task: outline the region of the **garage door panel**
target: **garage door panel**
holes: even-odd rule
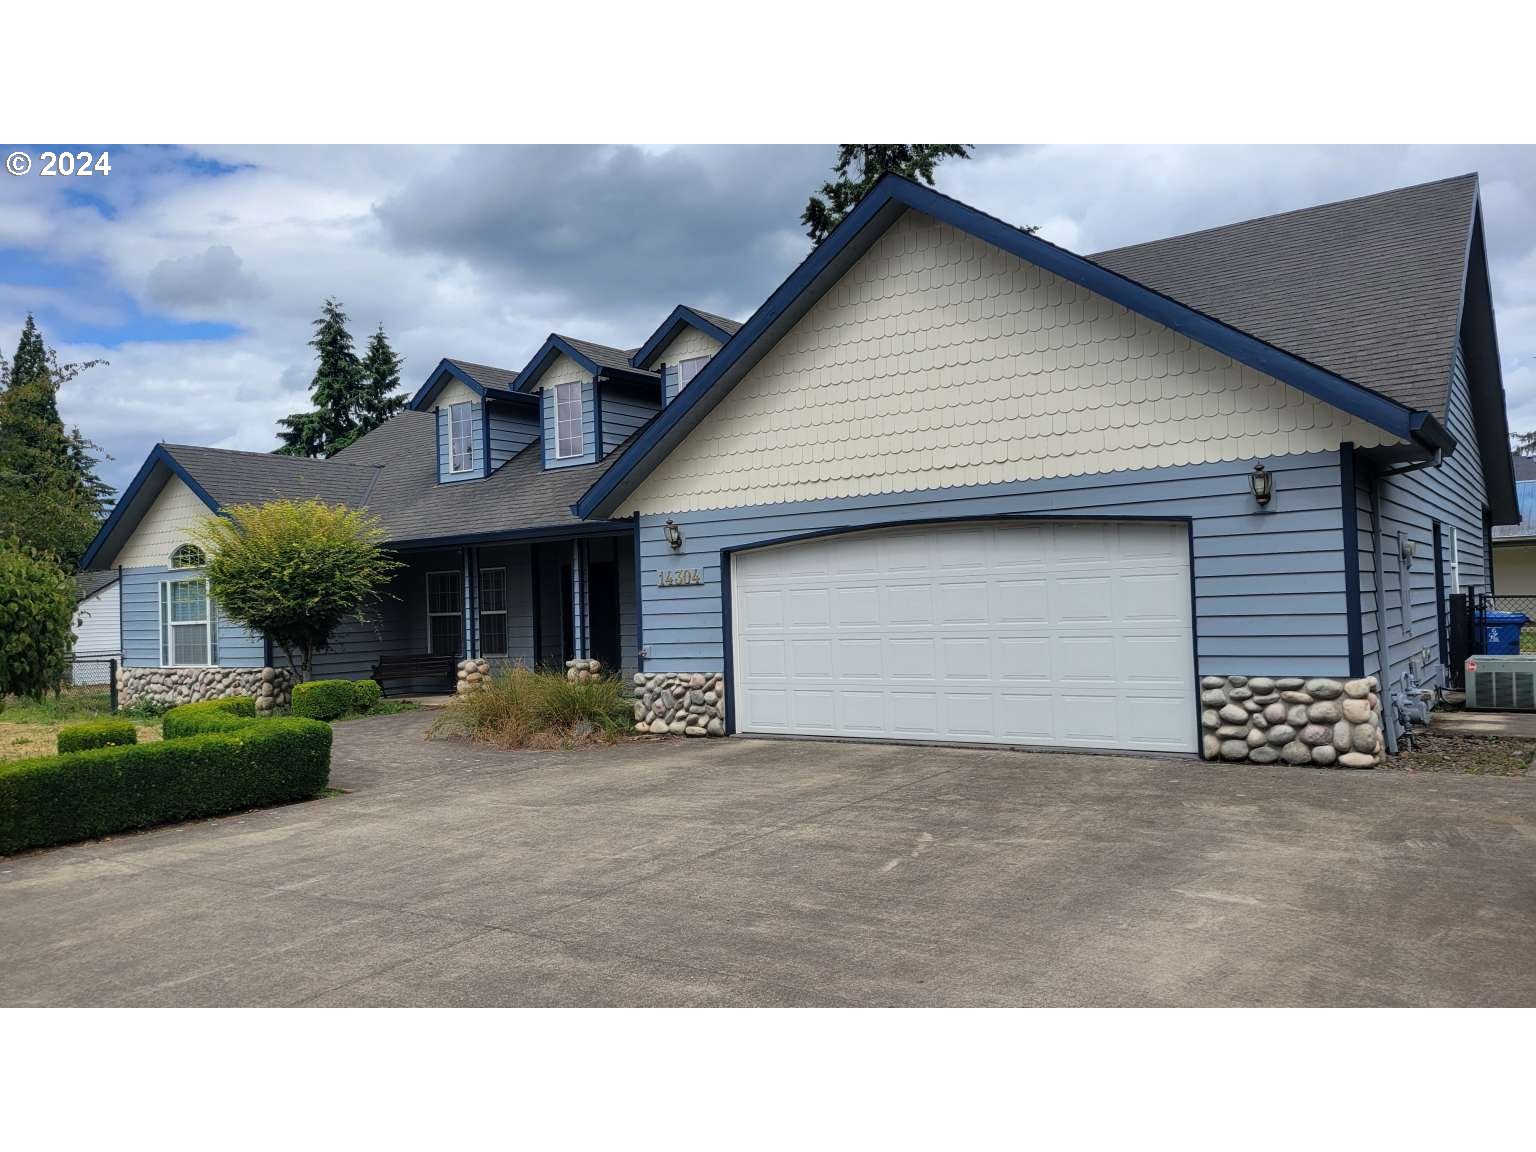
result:
[[[931,681],[936,678],[935,657],[936,640],[930,637],[890,638],[884,644],[885,674],[891,680],[918,680]]]
[[[945,637],[940,640],[939,648],[940,654],[939,674],[944,681],[951,683],[971,681],[990,683],[994,679],[992,657],[994,641],[988,636],[968,636],[964,637]]]
[[[878,585],[840,586],[834,590],[833,625],[838,628],[872,627],[880,625],[880,593]]]
[[[739,554],[734,561],[734,692],[739,730],[871,737],[1193,751],[1197,736],[1187,527],[1162,523],[1001,521],[874,531]]]

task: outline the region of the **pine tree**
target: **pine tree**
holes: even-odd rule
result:
[[[403,362],[390,345],[381,323],[370,340],[362,362],[363,380],[359,393],[355,415],[357,430],[355,438],[377,427],[402,409],[406,398],[399,394],[401,383],[400,372]]]
[[[405,398],[391,394],[400,386],[399,370],[402,362],[390,346],[381,325],[369,343],[365,360],[358,359],[342,305],[333,298],[327,298],[314,325],[316,332],[310,342],[319,362],[309,390],[316,408],[279,419],[280,454],[303,456],[329,456],[382,423],[402,407]]]
[[[800,219],[814,243],[819,245],[885,173],[890,172],[934,186],[934,167],[945,158],[965,159],[969,157],[969,146],[956,144],[843,144],[838,147],[838,159],[834,169],[838,179],[823,184],[819,194],[811,197]],[[856,162],[858,166],[858,177],[851,173]]]
[[[28,315],[14,361],[8,363],[0,356],[0,503],[0,537],[13,534],[23,542],[73,568],[94,536],[113,492],[96,474],[98,446],[83,437],[78,428],[66,430],[57,410],[58,388],[101,361],[61,365],[54,350],[47,348],[33,318]]]

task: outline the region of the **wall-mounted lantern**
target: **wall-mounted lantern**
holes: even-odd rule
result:
[[[674,551],[680,550],[683,544],[683,536],[680,528],[674,521],[669,519],[665,524],[664,529],[667,542],[670,548]]]
[[[1261,462],[1256,463],[1248,478],[1253,497],[1260,508],[1267,507],[1271,500],[1273,493],[1273,475],[1267,471]]]

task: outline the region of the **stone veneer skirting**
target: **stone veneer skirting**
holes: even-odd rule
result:
[[[172,706],[210,699],[249,695],[255,698],[258,713],[264,715],[289,706],[295,675],[287,668],[161,667],[125,667],[118,670],[119,707],[131,708],[143,705]]]
[[[721,736],[725,735],[725,714],[723,673],[642,673],[634,675],[635,731],[660,735]]]
[[[1204,759],[1265,764],[1278,762],[1323,767],[1373,768],[1382,762],[1384,748],[1376,677],[1347,680],[1229,676],[1207,676],[1200,681]]]

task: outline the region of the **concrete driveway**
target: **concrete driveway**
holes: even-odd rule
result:
[[[334,783],[349,795],[0,861],[0,1002],[9,1005],[428,1005],[1536,1005],[1536,780],[1208,766],[1193,761],[747,740],[644,743],[601,752],[512,754],[422,738],[430,717],[417,713],[338,726]]]

